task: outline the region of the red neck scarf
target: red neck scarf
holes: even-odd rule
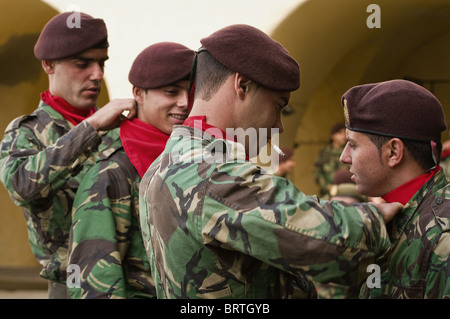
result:
[[[151,125],[136,118],[129,120],[125,119],[121,122],[120,131],[120,138],[125,151],[131,162],[142,178],[148,168],[159,155],[163,152],[169,136]]]
[[[49,90],[44,91],[46,92],[41,93],[41,100],[58,112],[67,120],[75,126],[77,125],[90,116],[95,113],[96,109],[95,105],[93,108],[86,109],[82,109],[76,108],[71,105],[63,99],[59,97],[50,94]]]
[[[408,202],[419,189],[430,179],[442,168],[438,165],[437,167],[414,179],[408,182],[393,190],[387,194],[381,197],[389,203],[395,202],[399,202],[404,205]]]

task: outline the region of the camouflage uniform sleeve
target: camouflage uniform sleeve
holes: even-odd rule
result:
[[[69,250],[69,263],[79,265],[81,272],[81,288],[74,287],[68,288],[70,298],[126,298],[126,280],[122,263],[130,245],[130,235],[132,214],[131,181],[122,171],[117,163],[109,161],[102,161],[90,168],[81,183],[74,201]]]
[[[67,133],[56,139],[55,143],[51,145],[44,145],[45,141],[52,140],[47,134],[55,134],[53,130],[46,128],[33,121],[28,122],[26,117],[13,121],[7,128],[1,144],[0,157],[1,180],[11,197],[18,206],[26,206],[28,202],[50,196],[52,189],[58,189],[62,187],[67,179],[81,170],[84,162],[101,142],[101,138],[93,128],[86,122],[82,122]]]
[[[450,299],[450,233],[447,231],[442,234],[431,255],[430,262],[430,271],[427,272],[427,280],[426,278],[427,285],[425,294],[426,298],[436,299],[437,298]]]
[[[364,278],[367,264],[372,262],[377,254],[384,252],[389,246],[389,240],[383,219],[374,206],[368,204],[350,205],[335,201],[331,202],[321,202],[314,196],[306,196],[288,180],[265,173],[257,166],[251,163],[237,165],[225,164],[218,167],[206,187],[203,207],[202,232],[203,240],[206,245],[235,250],[258,259],[277,268],[297,276],[307,274],[311,279],[321,282],[331,281],[344,284],[356,284]]]

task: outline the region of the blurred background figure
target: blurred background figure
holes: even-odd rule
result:
[[[294,153],[292,148],[284,147],[285,148],[281,148],[281,149],[285,155],[284,157],[280,155],[279,158],[279,164],[278,169],[275,175],[287,178],[289,178],[289,175],[293,170],[296,164],[294,157]]]
[[[330,200],[339,200],[343,201],[347,203],[358,203],[368,201],[368,197],[360,194],[356,191],[356,185],[351,179],[352,173],[346,168],[342,168],[337,170],[334,175],[333,184],[330,189]]]
[[[450,138],[442,143],[442,149],[440,165],[442,166],[444,173],[448,180],[449,178],[450,180]],[[448,134],[450,137],[450,131],[449,129]],[[449,127],[449,125],[446,126]]]
[[[340,156],[344,148],[346,142],[345,127],[344,123],[337,123],[331,128],[330,135],[330,142],[323,148],[319,152],[314,163],[314,169],[315,181],[319,187],[319,197],[326,199],[329,199],[330,195],[330,190],[333,184],[334,175],[337,170],[348,167],[347,165],[340,162]]]

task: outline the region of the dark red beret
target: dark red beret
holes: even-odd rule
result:
[[[417,141],[430,142],[431,140],[440,141],[441,137],[441,132],[446,130],[446,121],[442,106],[435,96],[423,87],[407,80],[392,80],[384,82],[360,85],[349,89],[342,97],[342,105],[344,109],[344,115],[347,128],[354,131],[408,139]]]
[[[352,173],[350,173],[349,169],[344,168],[338,170],[334,173],[333,182],[332,186],[330,190],[330,196],[335,197],[351,197],[361,202],[369,200],[367,197],[360,194],[356,191],[356,184],[351,179]]]
[[[107,38],[107,31],[105,23],[102,19],[96,19],[91,16],[84,13],[76,12],[66,12],[57,15],[47,22],[42,31],[34,47],[34,53],[37,58],[41,60],[56,60],[70,57],[92,48],[106,48],[109,46]],[[79,22],[78,29],[76,23]]]
[[[334,124],[332,128],[330,130],[330,135],[332,135],[338,132],[343,129],[345,129],[345,124],[343,123],[337,123],[335,124]]]
[[[130,83],[137,87],[144,89],[154,89],[172,84],[186,78],[190,75],[194,56],[194,51],[181,44],[170,42],[162,42],[150,46],[143,50],[136,58],[133,63],[129,73],[129,79]]]
[[[299,66],[295,60],[283,46],[258,29],[248,25],[239,24],[226,27],[215,32],[208,37],[204,38],[200,41],[204,48],[217,60],[232,71],[240,73],[262,86],[272,90],[288,92],[296,90],[300,87],[300,71]]]
[[[351,179],[352,175],[353,175],[348,168],[342,168],[337,170],[336,170],[333,176],[333,184],[353,183],[354,183]]]

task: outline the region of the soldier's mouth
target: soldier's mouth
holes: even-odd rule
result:
[[[178,120],[183,121],[187,118],[187,114],[182,115],[178,114],[170,114],[168,115]]]
[[[349,171],[352,175],[350,179],[354,182],[356,183],[356,179],[355,181],[356,177],[356,176],[350,169]]]

